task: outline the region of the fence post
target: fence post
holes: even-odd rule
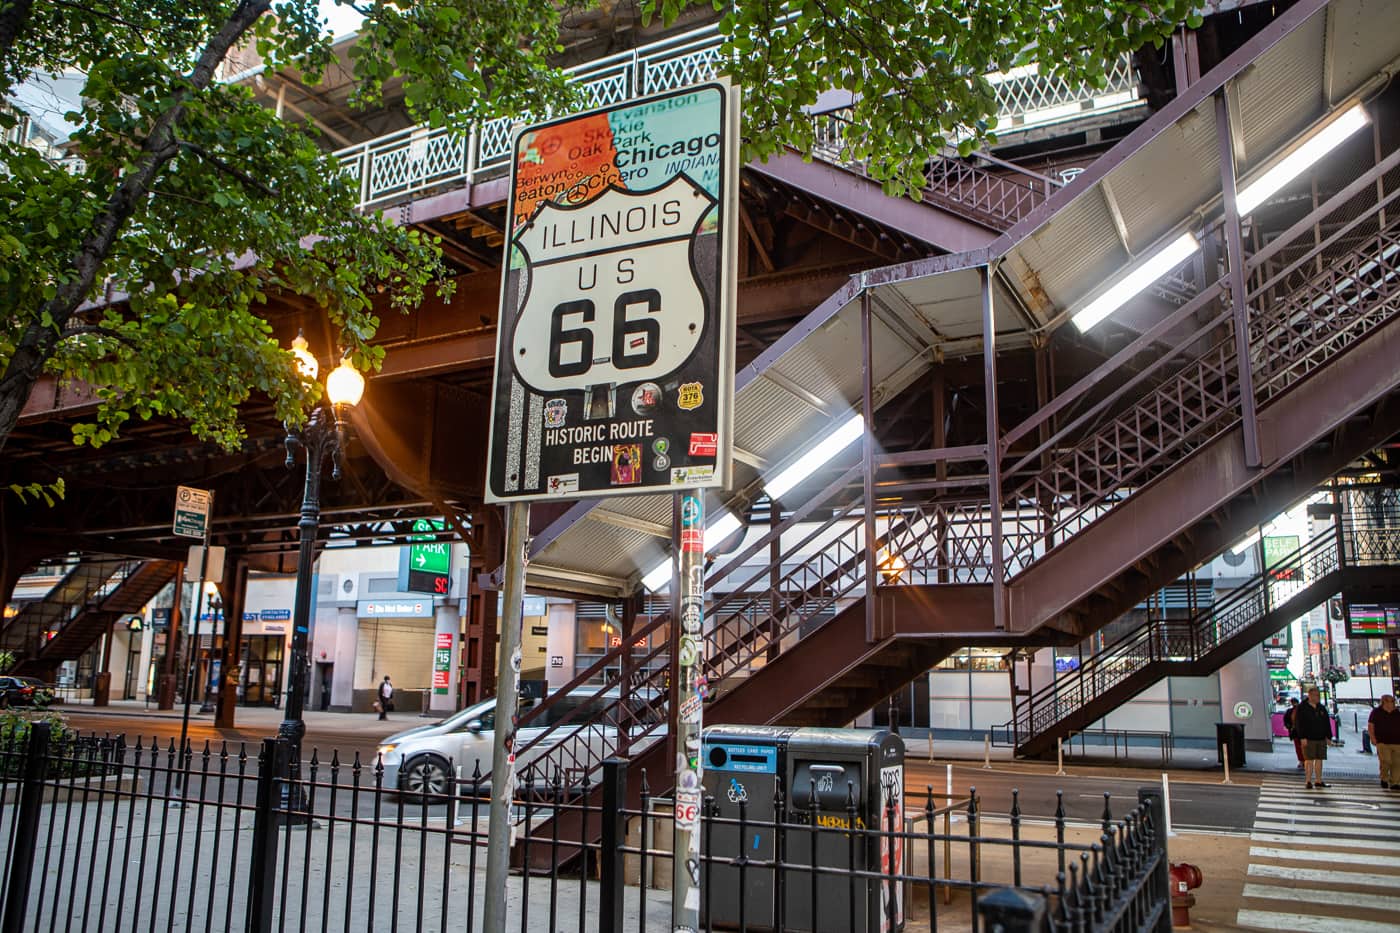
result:
[[[1170,906],[1171,887],[1168,848],[1166,805],[1161,787],[1148,785],[1138,789],[1138,802],[1148,806],[1153,829],[1152,846],[1159,855],[1158,862],[1153,871],[1153,880],[1147,886],[1150,893],[1149,913],[1156,913],[1155,925],[1143,928],[1160,933],[1170,933],[1173,927]]]
[[[979,903],[979,911],[982,921],[982,928],[993,933],[1040,933],[1045,928],[1046,904],[1044,896],[1014,888],[999,888],[984,896]]]
[[[271,933],[273,898],[276,892],[276,863],[277,857],[275,808],[278,801],[277,777],[281,769],[284,749],[276,738],[264,738],[260,755],[248,889],[246,929],[255,933]]]
[[[38,722],[31,725],[27,742],[23,773],[14,823],[14,837],[3,919],[3,933],[20,933],[28,916],[27,909],[38,835],[40,810],[43,802],[43,783],[46,777],[52,726],[46,722]]]
[[[623,812],[626,802],[627,759],[610,758],[604,761],[602,778],[603,792],[602,831],[600,854],[600,891],[599,930],[622,929],[624,912],[624,855],[622,851],[626,837],[626,818]]]

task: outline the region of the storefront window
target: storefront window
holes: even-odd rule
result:
[[[976,673],[1006,672],[1008,668],[1004,653],[998,649],[984,649],[974,648],[960,651],[939,663],[936,669],[971,671]]]

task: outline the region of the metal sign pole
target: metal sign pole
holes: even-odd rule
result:
[[[184,765],[186,744],[188,737],[192,686],[194,682],[193,672],[198,660],[204,581],[207,574],[212,532],[212,510],[213,492],[209,496],[209,510],[205,520],[198,579],[191,601],[193,628],[187,652],[184,698],[179,746],[181,762],[176,778],[182,800],[185,794],[187,779]],[[177,593],[181,580],[176,580]]]
[[[676,780],[673,832],[672,927],[674,931],[699,931],[700,875],[700,810],[702,803],[701,779],[703,770],[700,749],[703,720],[703,643],[704,539],[705,523],[703,494],[696,489],[680,493],[679,563],[679,652],[671,661],[677,696]]]
[[[503,605],[504,617],[500,623],[497,666],[497,688],[489,812],[484,933],[506,933],[506,897],[511,838],[510,809],[515,780],[514,765],[514,723],[518,703],[524,592],[528,537],[529,503],[512,502],[507,505]]]

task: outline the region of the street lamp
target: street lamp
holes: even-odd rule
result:
[[[313,408],[304,424],[298,428],[288,427],[286,464],[289,469],[295,465],[295,447],[305,450],[305,479],[299,524],[299,548],[293,616],[293,629],[284,719],[279,728],[279,739],[285,740],[293,769],[300,760],[301,741],[305,732],[303,713],[308,684],[308,645],[312,571],[320,510],[320,484],[325,458],[330,457],[332,464],[331,478],[339,480],[346,441],[346,417],[350,408],[359,403],[366,382],[347,357],[327,376],[325,399],[330,405],[319,404]],[[320,367],[300,332],[290,351],[304,380],[315,381]]]
[[[204,694],[199,713],[214,712],[214,699],[217,689],[217,680],[215,676],[214,663],[213,637],[211,643]],[[214,625],[223,622],[223,605],[221,596],[216,585],[211,582],[206,582],[206,596],[211,622],[211,632]],[[226,625],[223,630],[225,639],[228,633]]]

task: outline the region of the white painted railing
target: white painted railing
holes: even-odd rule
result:
[[[414,126],[339,150],[336,154],[359,188],[361,207],[369,207],[444,186],[505,165],[509,157],[512,118],[499,118],[473,128],[470,133]],[[714,78],[722,39],[714,25],[568,69],[571,81],[581,87],[585,106],[602,106]],[[1006,134],[1128,108],[1139,104],[1136,80],[1129,56],[1125,56],[1112,67],[1104,89],[1074,88],[1063,81],[1042,77],[1035,65],[989,76],[1000,102],[997,131]]]

